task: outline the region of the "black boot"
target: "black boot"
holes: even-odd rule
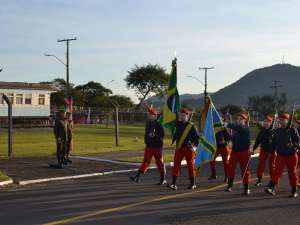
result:
[[[250,184],[244,184],[244,190],[243,195],[249,195],[250,194],[249,185]]]
[[[67,156],[66,159],[67,163],[73,163],[73,161],[69,159],[69,156]]]
[[[163,185],[167,183],[167,181],[165,179],[165,175],[161,175],[161,179],[160,180],[157,184],[158,185]]]
[[[141,171],[138,171],[137,175],[133,177],[132,175],[130,178],[130,179],[139,183],[140,183],[140,179],[143,174]]]
[[[227,173],[225,173],[225,178],[223,182],[228,182]]]
[[[292,187],[292,194],[291,192],[290,197],[294,197],[293,198],[297,197],[298,193],[297,195],[297,187]]]
[[[228,181],[228,186],[225,190],[225,191],[230,192],[234,189],[232,189],[233,185],[233,179],[229,178]]]
[[[195,189],[196,187],[195,183],[195,179],[193,178],[188,178],[190,179],[190,183],[188,187],[186,188],[191,189]]]
[[[208,179],[210,180],[218,178],[217,177],[216,173],[216,169],[210,169],[212,170],[212,174]]]
[[[62,157],[57,156],[58,160],[57,165],[62,165],[61,158]]]
[[[63,165],[67,165],[68,164],[66,158],[67,157],[61,157],[61,161]]]
[[[275,196],[275,185],[277,185],[273,182],[272,181],[270,187],[265,189],[265,192],[271,195]]]
[[[172,188],[173,190],[177,190],[177,181],[176,183],[177,177],[175,176],[173,176],[173,180],[172,183],[167,185],[168,188]]]
[[[254,185],[255,186],[262,186],[262,176],[258,176],[258,180],[257,181]]]

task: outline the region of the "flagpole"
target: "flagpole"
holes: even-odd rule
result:
[[[178,120],[179,122],[178,115],[178,109],[176,109],[176,118],[175,127],[176,143],[176,150],[180,150],[178,148],[178,141],[179,143],[178,136]],[[175,76],[176,86],[177,88],[177,54],[175,50],[175,57],[174,61],[176,62],[175,72]]]

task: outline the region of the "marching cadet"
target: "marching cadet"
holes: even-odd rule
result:
[[[294,122],[294,126],[296,130],[297,128],[298,134],[300,134],[300,128],[299,124],[300,126],[300,121],[299,120],[295,120]],[[298,166],[300,163],[300,147],[297,147],[298,151],[297,155],[298,153]]]
[[[221,154],[223,162],[225,177],[224,182],[227,182],[227,170],[228,162],[229,150],[228,143],[231,141],[230,136],[226,128],[223,128],[221,131],[216,134],[217,148],[215,156],[213,161],[210,162],[210,167],[212,171],[212,175],[208,178],[210,180],[215,179],[217,178],[216,169],[216,165],[215,161],[219,154]],[[222,118],[221,119],[224,123],[224,119]]]
[[[73,162],[69,159],[71,143],[73,138],[74,123],[72,119],[72,114],[71,112],[67,112],[68,129],[68,139],[67,143],[66,158],[67,163],[71,163]]]
[[[289,115],[285,114],[279,114],[279,120],[281,128],[276,129],[273,139],[270,145],[270,155],[274,154],[276,149],[277,153],[275,165],[275,170],[271,179],[271,183],[270,187],[265,189],[265,192],[271,195],[275,195],[275,185],[279,183],[282,174],[286,164],[289,176],[290,184],[292,187],[292,192],[289,197],[297,197],[297,193],[298,179],[296,171],[297,165],[298,160],[297,149],[300,143],[299,135],[296,129],[292,127],[290,130],[291,139],[291,143],[287,143],[287,137],[288,133],[286,128],[288,124]]]
[[[151,161],[153,155],[155,159],[157,167],[161,176],[160,180],[157,184],[157,185],[161,185],[166,184],[165,176],[166,172],[166,169],[165,164],[163,158],[163,139],[165,134],[164,133],[164,127],[156,120],[157,114],[158,113],[154,110],[149,110],[148,114],[148,118],[149,120],[146,124],[144,141],[146,145],[144,156],[144,159],[142,164],[138,170],[138,172],[136,176],[131,176],[130,179],[139,182],[141,177],[147,170]]]
[[[177,190],[177,181],[176,181],[180,174],[181,163],[184,156],[187,162],[188,171],[190,182],[188,189],[192,189],[196,188],[195,181],[195,171],[193,170],[194,164],[194,157],[196,148],[199,144],[200,137],[196,128],[193,123],[189,122],[188,120],[190,113],[188,110],[184,109],[185,110],[181,110],[180,117],[181,121],[178,122],[178,149],[176,149],[174,157],[174,165],[173,169],[172,174],[173,179],[172,184],[168,184],[167,187],[172,189]],[[172,148],[176,138],[176,134],[174,134],[172,142]],[[194,146],[193,148],[192,143]]]
[[[264,117],[264,122],[265,128],[261,129],[257,137],[254,145],[253,148],[252,154],[254,154],[255,149],[260,145],[261,149],[260,148],[259,162],[257,170],[257,175],[258,179],[256,183],[253,185],[257,186],[261,186],[262,184],[262,177],[264,176],[264,172],[266,164],[266,160],[268,159],[269,165],[269,172],[271,177],[272,177],[275,169],[275,166],[276,152],[269,157],[270,137],[270,131],[269,129],[273,120],[273,119],[267,116]]]
[[[237,125],[224,123],[224,127],[231,128],[233,131],[231,139],[232,141],[232,149],[227,169],[228,186],[224,191],[231,192],[232,190],[233,182],[235,175],[235,171],[236,165],[239,161],[242,176],[244,185],[244,190],[243,195],[250,195],[249,185],[250,181],[249,162],[249,157],[251,157],[250,150],[249,148],[251,143],[250,134],[250,130],[248,126],[247,127],[245,123],[249,121],[245,113],[239,113],[237,119]]]
[[[58,165],[67,165],[67,163],[65,159],[66,150],[67,146],[68,134],[67,135],[68,127],[68,123],[66,119],[66,112],[63,110],[61,110],[60,113],[60,118],[56,119],[54,129],[54,133],[57,145],[57,151]]]

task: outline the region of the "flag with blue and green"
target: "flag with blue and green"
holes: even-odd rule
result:
[[[201,130],[203,131],[202,135],[200,139],[200,146],[199,146],[194,166],[194,169],[196,172],[200,170],[205,163],[213,161],[213,160],[215,156],[217,145],[215,136],[217,132],[219,132],[222,128],[223,123],[222,122],[219,115],[216,110],[212,102],[210,97],[206,98],[207,103],[206,108],[204,111],[203,117],[205,117],[205,123],[199,125],[204,128]]]

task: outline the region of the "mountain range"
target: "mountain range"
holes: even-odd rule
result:
[[[230,85],[223,88],[214,93],[209,93],[216,108],[218,108],[230,104],[240,106],[244,108],[248,106],[248,100],[249,96],[255,95],[274,94],[275,92],[274,88],[269,88],[275,86],[275,81],[277,81],[276,86],[282,86],[277,88],[278,95],[285,92],[288,99],[287,108],[294,102],[300,104],[300,67],[289,64],[275,64],[275,65],[257,69],[250,72],[243,76],[238,80]],[[198,108],[197,107],[203,106],[204,98],[203,94],[186,94],[180,96],[181,103],[186,102],[190,106]],[[161,107],[164,105],[165,99],[158,101],[153,96],[152,99],[155,107]]]

